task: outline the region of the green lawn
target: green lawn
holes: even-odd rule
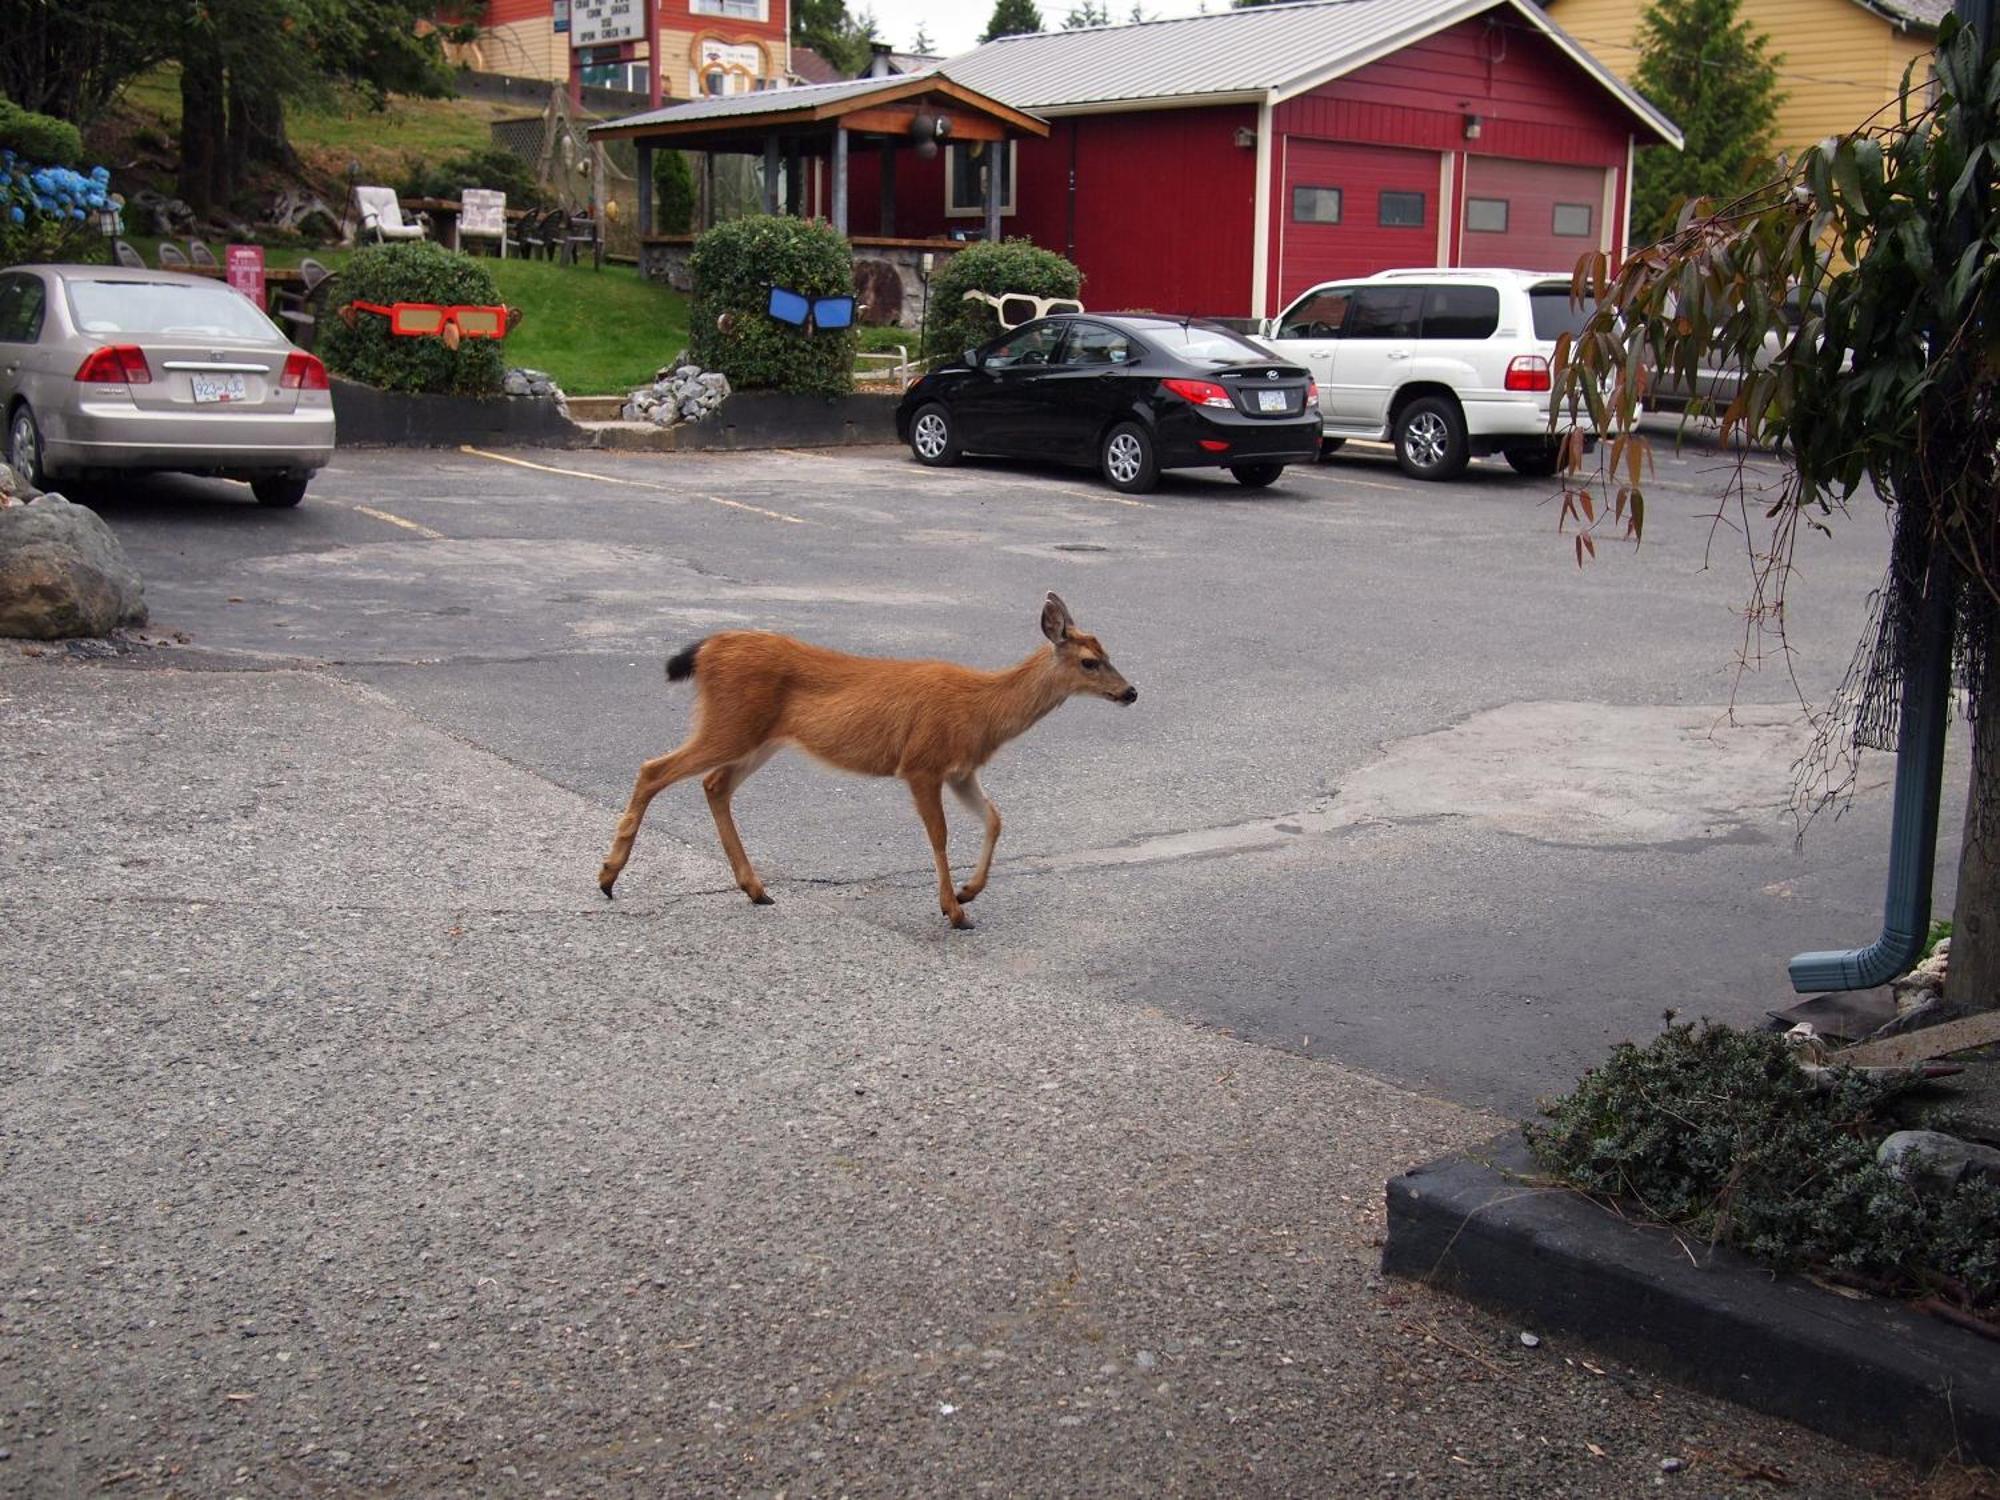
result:
[[[546,261],[481,257],[481,264],[491,273],[504,303],[522,309],[522,320],[507,342],[508,364],[546,370],[570,395],[619,394],[651,381],[656,370],[689,344],[686,297],[661,283],[642,281],[634,267],[608,264],[600,271]],[[338,271],[349,251],[273,246],[265,251],[268,266],[294,266],[307,255]],[[157,263],[157,238],[129,236],[149,265]],[[211,247],[221,258],[224,246],[215,242]]]

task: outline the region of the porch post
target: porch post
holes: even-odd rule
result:
[[[1004,138],[997,142],[988,142],[985,153],[986,163],[984,186],[985,234],[989,242],[997,243],[1000,239],[1001,205],[1001,174],[1008,143]]]
[[[638,232],[642,237],[655,233],[653,165],[653,148],[649,141],[642,139],[635,142],[637,162]]]
[[[766,136],[763,156],[764,164],[763,196],[765,209],[768,214],[777,215],[779,207],[780,137],[774,132]]]
[[[714,154],[710,151],[703,151],[700,182],[701,198],[698,223],[703,230],[714,227],[715,221],[715,189]]]
[[[831,222],[834,229],[844,236],[848,233],[848,132],[836,119],[834,124],[832,178],[832,207]]]
[[[785,190],[786,214],[795,217],[802,217],[804,202],[803,164],[804,160],[801,146],[795,139],[787,152],[785,174]]]
[[[897,143],[893,137],[884,137],[880,149],[880,209],[879,232],[884,238],[896,236],[896,167],[898,154]]]

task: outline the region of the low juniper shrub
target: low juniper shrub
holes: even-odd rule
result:
[[[1851,1070],[1838,1070],[1831,1089],[1819,1089],[1778,1036],[1672,1021],[1646,1046],[1622,1045],[1568,1094],[1542,1106],[1546,1122],[1528,1125],[1526,1137],[1540,1165],[1571,1186],[1617,1202],[1643,1218],[1726,1244],[1779,1268],[1822,1271],[1890,1295],[1939,1295],[1964,1307],[1990,1311],[2000,1299],[2000,1186],[1969,1180],[1945,1195],[1921,1196],[1875,1162],[1876,1147],[1897,1125],[1885,1117],[1893,1088]]]

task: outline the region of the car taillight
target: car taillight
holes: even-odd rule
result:
[[[122,345],[100,347],[86,357],[75,373],[74,380],[86,383],[150,384],[152,377],[144,352],[138,346]]]
[[[1508,366],[1504,384],[1506,390],[1529,392],[1549,391],[1552,387],[1550,363],[1546,358],[1536,355],[1525,355],[1514,358]]]
[[[1234,404],[1225,388],[1216,382],[1194,379],[1168,378],[1160,383],[1168,390],[1194,405],[1208,407],[1233,408]]]
[[[1315,407],[1319,404],[1319,394],[1316,382],[1309,380],[1306,392],[1305,402],[1308,408]]]
[[[314,355],[299,350],[288,355],[280,377],[279,388],[309,391],[324,391],[329,388],[327,375],[323,362]]]

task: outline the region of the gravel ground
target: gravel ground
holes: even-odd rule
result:
[[[29,1495],[1118,1494],[1359,1495],[1908,1494],[1910,1472],[1651,1378],[1376,1274],[1386,1177],[1498,1129],[1496,1118],[1042,980],[1027,981],[940,930],[926,943],[881,930],[799,886],[764,910],[719,887],[715,863],[649,831],[641,855],[658,875],[608,907],[589,883],[609,828],[600,806],[429,726],[372,691],[311,671],[194,672],[10,655],[0,659],[0,760],[10,803],[0,865],[7,1052],[0,1059],[0,1491]]]

